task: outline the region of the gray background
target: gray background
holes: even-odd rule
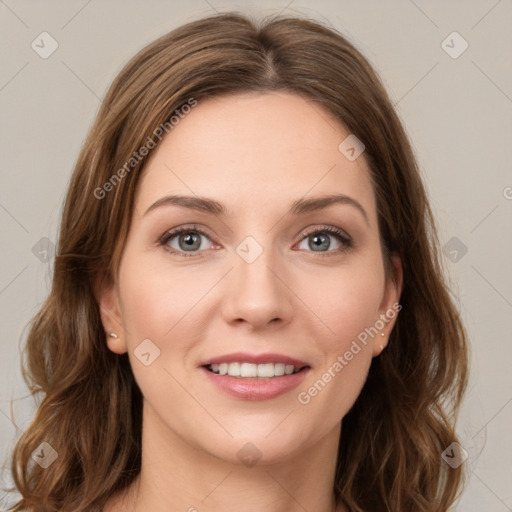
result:
[[[25,339],[24,327],[43,301],[50,287],[52,245],[56,240],[61,205],[75,160],[108,85],[128,59],[143,46],[177,26],[215,11],[238,10],[255,14],[307,14],[340,30],[365,54],[381,75],[411,138],[439,224],[445,266],[470,336],[472,348],[472,377],[457,429],[469,458],[464,463],[470,480],[457,507],[457,512],[512,511],[512,349],[510,327],[512,308],[512,143],[512,4],[511,0],[435,1],[418,0],[368,1],[299,0],[235,2],[230,0],[152,1],[89,0],[55,1],[0,0],[1,64],[0,68],[1,148],[0,193],[0,241],[2,249],[0,270],[1,352],[0,434],[1,484],[10,485],[7,455],[33,415],[35,409],[20,375],[20,345]],[[56,51],[44,60],[31,46],[32,41],[42,46],[40,33],[46,31],[59,43]],[[452,36],[442,43],[455,30],[470,46],[455,59],[446,52],[459,53],[464,41]],[[0,491],[0,509],[11,504]],[[12,419],[10,399],[21,398],[14,403]],[[50,48],[50,39],[45,39],[45,50]]]

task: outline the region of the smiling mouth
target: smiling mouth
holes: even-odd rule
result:
[[[266,363],[258,364],[243,362],[233,362],[229,363],[211,364],[204,366],[210,372],[220,375],[243,378],[270,378],[286,376],[298,373],[309,366],[301,366],[287,365],[283,363]]]

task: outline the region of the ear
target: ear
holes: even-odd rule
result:
[[[126,335],[120,305],[118,289],[112,280],[101,277],[96,282],[94,288],[94,292],[99,308],[101,320],[106,334],[106,342],[109,349],[113,352],[118,354],[122,354],[128,351],[126,340]],[[114,333],[117,337],[111,336],[110,333]]]
[[[391,267],[389,270],[386,282],[382,301],[379,308],[379,316],[375,324],[379,329],[379,333],[374,337],[373,357],[380,355],[388,343],[389,338],[398,316],[401,306],[399,302],[403,287],[403,271],[401,259],[395,252],[391,256]]]

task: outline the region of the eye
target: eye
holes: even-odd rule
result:
[[[184,227],[178,228],[166,233],[160,241],[160,245],[164,246],[168,250],[172,253],[187,257],[188,256],[192,256],[199,252],[208,248],[208,246],[204,246],[202,238],[203,237],[211,241],[207,234],[194,226]]]
[[[335,227],[330,226],[319,229],[317,228],[313,228],[307,232],[299,244],[307,243],[307,249],[311,249],[312,252],[329,253],[339,253],[352,247],[352,241],[348,235],[343,231]],[[338,246],[331,250],[332,243],[331,241],[334,237]],[[299,247],[300,249],[304,249],[304,247]]]

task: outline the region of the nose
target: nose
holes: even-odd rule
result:
[[[231,324],[244,322],[251,326],[254,330],[263,328],[268,324],[283,325],[289,323],[293,316],[293,296],[291,278],[282,265],[278,265],[275,259],[271,256],[270,251],[264,251],[255,261],[248,263],[235,254],[235,260],[234,267],[227,277],[225,293],[222,304],[222,314],[225,320]]]

